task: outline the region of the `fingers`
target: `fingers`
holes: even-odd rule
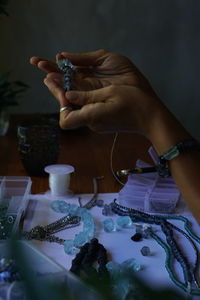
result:
[[[63,52],[59,54],[56,55],[56,60],[62,59],[64,56],[64,58],[68,58],[72,63],[73,64],[77,66],[97,66],[102,64],[102,63],[109,54],[109,52],[101,49],[96,51],[85,53],[75,53]],[[37,66],[39,68],[45,72],[60,72],[60,71],[56,63],[47,59],[35,56],[34,56],[30,58],[30,63]]]
[[[54,80],[59,82],[61,87],[62,85],[63,87],[63,74],[56,72],[51,72],[47,74],[46,77],[46,78]]]
[[[35,56],[34,56],[30,58],[30,63],[36,66],[43,71],[47,73],[52,72],[61,72],[58,67],[56,63],[52,61],[39,57]]]
[[[48,87],[49,90],[52,94],[57,100],[59,103],[61,107],[70,105],[69,104],[69,103],[65,96],[65,93],[63,89],[60,85],[58,80],[54,79],[51,78],[47,76],[44,80],[44,84]]]
[[[89,91],[69,91],[65,94],[66,98],[69,102],[70,103],[79,106],[83,106],[87,104],[92,104],[100,102],[105,102],[111,94],[110,92],[112,88],[111,86],[103,88]]]
[[[37,65],[40,60],[45,60],[41,58],[36,56],[32,56],[34,57],[31,57],[29,61],[31,63],[29,64]]]
[[[99,132],[103,132],[108,131],[112,132],[114,129],[112,122],[108,116],[110,114],[112,103],[108,102],[104,102],[106,103],[101,103],[89,104],[85,106],[78,110],[75,110],[70,112],[64,111],[60,115],[60,127],[63,129],[73,129],[84,126],[88,126],[91,130]]]
[[[76,53],[62,52],[61,55],[69,59],[74,65],[79,66],[96,66],[102,64],[102,63],[107,56],[109,52],[105,50],[101,49],[96,51],[85,53]]]
[[[59,123],[61,128],[64,129],[74,129],[83,126],[87,125],[87,117],[88,113],[84,109],[80,109],[78,110],[70,111],[66,110],[60,113],[60,119]]]
[[[71,104],[79,106],[83,106],[80,109],[69,112],[64,110],[60,115],[60,124],[61,128],[66,129],[73,129],[82,126],[88,126],[92,129],[98,131],[102,126],[102,116],[107,112],[108,106],[112,105],[112,100],[110,100],[112,97],[112,93],[113,87],[107,87],[96,90],[90,91],[70,91],[65,94],[68,101]]]
[[[94,104],[89,104],[86,106],[81,108],[81,109],[70,111],[63,111],[60,115],[60,127],[63,129],[73,129],[84,126],[87,126],[94,130],[100,130],[98,129],[102,127],[102,117],[106,109],[107,104],[103,103],[98,103]]]

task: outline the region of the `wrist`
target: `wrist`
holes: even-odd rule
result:
[[[187,131],[175,117],[167,108],[161,101],[157,106],[149,122],[149,125],[147,131],[147,138],[149,139],[159,155],[161,155],[169,149],[178,143],[184,140],[193,138],[190,135]]]

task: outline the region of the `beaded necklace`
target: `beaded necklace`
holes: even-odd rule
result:
[[[192,232],[189,221],[185,217],[179,216],[174,217],[167,215],[152,215],[136,210],[132,208],[128,208],[117,204],[115,199],[111,204],[112,211],[119,215],[126,216],[130,216],[133,222],[140,222],[158,225],[160,225],[162,231],[166,237],[167,244],[160,239],[150,228],[148,229],[151,236],[162,246],[166,253],[166,260],[165,265],[168,273],[171,279],[177,286],[190,294],[195,295],[200,295],[200,291],[198,282],[196,278],[197,269],[198,265],[198,250],[191,238],[193,238],[199,243],[200,239]],[[187,258],[185,257],[173,236],[173,229],[185,234],[183,235],[189,240],[193,247],[195,251],[196,256],[195,265],[193,270],[189,263]],[[182,268],[185,282],[183,283],[175,277],[174,273],[173,268],[172,258],[176,259]],[[186,229],[189,235],[174,225],[170,223],[167,219],[177,219],[183,221]],[[193,288],[194,284],[197,288]]]
[[[64,90],[67,91],[71,90],[72,88],[72,80],[73,68],[73,64],[70,62],[71,61],[65,58],[58,60],[57,64],[59,68],[59,69],[63,71],[64,86]]]
[[[34,227],[29,231],[26,231],[22,232],[22,237],[25,239],[30,240],[34,239],[42,241],[55,242],[55,243],[64,244],[65,240],[54,235],[54,233],[76,226],[78,226],[80,223],[81,218],[78,216],[72,216],[68,215],[64,217],[63,217],[56,221],[52,223],[45,226],[38,225]]]
[[[92,216],[86,208],[82,207],[78,207],[77,205],[73,204],[69,204],[64,201],[60,200],[55,200],[51,202],[51,208],[56,212],[68,214],[70,216],[78,216],[81,220],[83,224],[83,230],[77,234],[75,236],[73,240],[65,240],[63,244],[64,245],[64,249],[67,254],[72,255],[76,254],[79,250],[79,248],[87,242],[94,238],[96,229],[95,230],[95,225],[94,220]]]

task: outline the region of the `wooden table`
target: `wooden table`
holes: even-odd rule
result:
[[[92,132],[85,128],[72,131],[64,131],[60,130],[60,138],[61,149],[58,163],[68,164],[73,165],[76,170],[72,177],[70,188],[76,193],[92,193],[93,189],[92,178],[98,176],[104,176],[104,179],[99,182],[99,193],[107,193],[118,192],[122,187],[113,177],[110,168],[110,153],[114,138],[114,134],[100,134]],[[137,260],[144,266],[143,271],[139,276],[151,286],[155,288],[167,286],[174,288],[165,267],[165,254],[162,248],[152,239],[146,239],[140,243],[133,244],[130,237],[133,233],[127,229],[111,234],[106,237],[106,233],[101,229],[97,236],[112,255],[112,261],[121,262],[133,256]],[[147,162],[152,163],[147,151],[150,145],[148,141],[142,136],[135,134],[124,134],[119,135],[116,145],[113,158],[113,165],[115,170],[126,168],[134,167],[136,159],[140,158]],[[36,117],[31,115],[18,116],[16,115],[11,117],[11,126],[6,137],[0,137],[0,175],[28,176],[27,175],[19,159],[16,130],[17,125],[25,119],[34,118]],[[39,201],[35,211],[30,209],[30,216],[26,215],[26,225],[29,224],[28,230],[33,227],[39,224],[48,224],[58,218],[58,214],[48,209],[50,201]],[[33,241],[38,249],[57,262],[68,269],[71,264],[72,257],[66,256],[60,244],[52,243],[50,248],[48,242],[43,242]],[[48,188],[48,177],[32,177],[32,194],[37,194],[45,192]],[[186,250],[189,259],[194,253],[188,245],[187,240],[180,237],[178,242],[183,243],[181,248]],[[149,246],[153,254],[150,258],[145,257],[141,255],[141,247],[146,245]],[[101,223],[104,217],[99,212],[99,207],[94,207],[92,212],[97,221],[97,225]],[[74,237],[74,231],[77,228],[73,228],[65,235],[62,231],[58,236],[69,239]],[[190,219],[193,224],[194,231],[198,233],[199,227],[191,215],[186,214]],[[177,219],[174,225],[179,226],[180,224]],[[157,234],[161,233],[158,227]],[[178,271],[175,269],[177,275]]]
[[[68,131],[60,130],[60,140],[61,148],[58,163],[69,164],[75,167],[75,172],[72,176],[71,180],[70,187],[75,193],[92,193],[93,189],[92,178],[98,176],[105,176],[99,183],[99,192],[104,193],[116,192],[121,189],[121,185],[116,181],[112,175],[110,167],[110,155],[112,144],[113,144],[114,134],[101,134],[92,132],[86,128],[80,128],[82,129]],[[24,169],[19,156],[17,142],[17,126],[24,120],[38,117],[38,115],[13,115],[11,118],[11,122],[10,127],[6,136],[0,138],[0,175],[15,176],[26,176],[28,175]],[[139,158],[151,163],[147,150],[150,145],[149,141],[140,135],[131,133],[120,133],[116,142],[113,157],[113,166],[115,170],[134,167],[135,161]],[[40,193],[45,192],[48,188],[48,177],[32,177],[32,193]]]

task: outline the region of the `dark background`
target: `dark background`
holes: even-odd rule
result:
[[[10,110],[15,113],[54,112],[58,111],[58,105],[43,84],[43,73],[28,63],[30,56],[37,55],[54,59],[55,54],[63,50],[78,52],[90,51],[103,48],[126,55],[131,58],[134,62],[147,77],[163,101],[191,133],[200,138],[199,126],[200,122],[199,114],[200,110],[200,90],[199,86],[200,72],[200,0],[81,0],[11,0],[8,9],[10,16],[6,17],[1,16],[0,25],[0,72],[12,71],[12,79],[25,81],[31,87],[20,100],[20,105]]]

